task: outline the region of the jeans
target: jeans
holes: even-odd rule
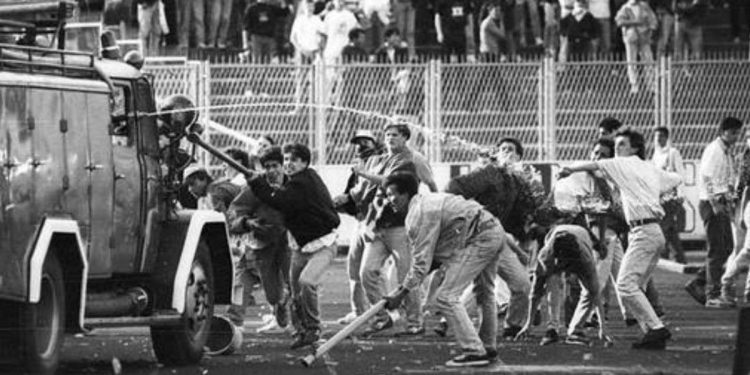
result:
[[[663,204],[665,215],[661,222],[661,226],[666,240],[666,245],[665,250],[662,254],[663,258],[668,259],[669,257],[670,250],[674,252],[675,260],[680,263],[686,263],[686,260],[679,234],[683,226],[682,221],[685,214],[685,211],[680,201],[670,201]]]
[[[366,297],[360,276],[360,272],[362,261],[362,257],[365,246],[365,239],[362,230],[363,225],[359,222],[357,232],[352,238],[347,256],[347,270],[350,286],[350,297],[351,311],[358,315],[360,315],[369,308],[369,303]]]
[[[597,24],[598,22],[600,32],[598,49],[599,50],[595,51],[600,53],[605,54],[609,53],[612,47],[612,22],[610,18],[596,18]]]
[[[282,241],[284,242],[278,246],[267,248],[260,250],[255,250],[255,260],[267,302],[275,308],[283,307],[286,303],[287,296],[286,296],[289,283],[290,257],[290,250],[286,245],[286,241]]]
[[[653,56],[650,44],[646,42],[636,41],[630,41],[624,40],[625,50],[626,50],[627,70],[628,78],[632,87],[637,89],[639,85],[638,80],[638,63],[638,57],[640,54],[641,62],[645,64],[646,76],[644,80],[647,84],[648,87],[653,87],[654,83],[653,62]]]
[[[336,246],[327,246],[313,253],[303,253],[297,250],[292,252],[290,274],[292,301],[291,317],[293,325],[297,333],[314,332],[320,332],[320,314],[318,300],[318,287],[336,253]]]
[[[454,330],[455,337],[464,353],[482,355],[486,354],[485,347],[496,349],[497,319],[497,308],[494,293],[493,278],[496,272],[498,256],[505,238],[505,232],[499,224],[491,227],[470,237],[465,248],[457,249],[453,256],[443,263],[444,275],[442,284],[437,292],[436,303],[438,308]],[[475,294],[482,313],[482,322],[477,333],[461,300],[462,293],[473,281],[476,285]]]
[[[242,258],[235,259],[235,288],[233,292],[240,302],[238,305],[233,304],[229,306],[226,313],[227,317],[231,320],[236,327],[243,327],[247,303],[253,303],[254,299],[252,292],[257,280],[252,274],[248,268],[245,256],[240,257]]]
[[[597,277],[596,284],[587,287],[584,283],[580,283],[581,291],[575,311],[569,325],[567,333],[571,336],[579,327],[593,312],[597,308],[602,306],[601,296],[605,288],[610,277],[613,258],[613,254],[608,254],[606,258],[600,260],[598,256],[595,257],[597,272]],[[604,317],[600,317],[599,324],[604,324]],[[593,287],[593,290],[588,289]]]
[[[702,52],[703,36],[703,29],[701,25],[692,24],[688,22],[679,20],[676,22],[675,35],[675,51],[674,55],[676,60],[683,60],[685,48],[689,47],[690,54],[690,58],[694,60],[699,60]]]
[[[608,300],[610,284],[616,281],[618,277],[624,255],[622,244],[619,237],[615,231],[610,228],[606,228],[604,233],[605,241],[604,243],[608,251],[607,258],[611,260],[609,273],[610,277],[604,282],[602,295],[605,301]],[[623,319],[633,318],[626,312],[625,305],[620,298],[619,294],[615,293],[616,297]],[[599,231],[598,227],[591,228],[594,233],[598,235]]]
[[[658,14],[659,22],[659,27],[657,41],[657,56],[661,57],[667,54],[667,47],[671,38],[674,36],[675,29],[674,20],[674,15],[666,12],[661,12],[663,13]]]
[[[731,226],[731,219],[726,213],[714,213],[709,201],[703,200],[699,201],[699,213],[704,223],[705,231],[707,234],[707,252],[705,268],[706,276],[706,293],[707,299],[715,298],[720,295],[722,269],[729,256],[732,252],[734,247]],[[700,284],[700,274],[698,278]]]
[[[208,47],[225,47],[226,45],[232,11],[233,0],[212,0],[211,4],[207,43]]]
[[[277,43],[275,38],[261,35],[250,35],[251,50],[254,63],[265,62],[269,61],[272,58],[277,56]]]
[[[539,14],[539,4],[538,0],[516,0],[516,5],[514,11],[517,30],[519,31],[519,40],[521,45],[524,46],[526,38],[526,27],[525,23],[526,17],[526,12],[528,12],[533,38],[542,38],[542,33]]]
[[[205,0],[181,0],[178,5],[180,11],[178,25],[179,23],[179,44],[183,47],[187,47],[190,39],[191,32],[194,32],[196,42],[199,47],[205,45],[205,35],[204,16],[206,9]]]
[[[629,237],[629,246],[623,258],[616,285],[617,291],[627,311],[637,319],[643,331],[661,328],[663,325],[643,292],[656,266],[660,253],[665,245],[665,240],[659,224],[653,223],[630,228]]]
[[[401,36],[404,37],[407,43],[410,57],[415,55],[415,25],[416,13],[411,1],[394,1],[392,6],[394,26],[399,30]]]
[[[497,274],[506,282],[511,294],[508,306],[507,314],[505,320],[505,327],[509,326],[522,327],[525,322],[529,301],[528,297],[531,289],[531,285],[528,273],[525,267],[520,261],[516,254],[506,247],[500,253],[498,257],[497,268]]]
[[[405,227],[395,227],[393,228],[377,229],[372,240],[366,242],[361,263],[360,276],[365,293],[370,304],[375,304],[391,291],[386,290],[384,279],[382,272],[384,264],[388,257],[393,256],[395,262],[399,284],[404,280],[411,268],[411,251],[408,245]],[[421,299],[419,289],[414,289],[405,297],[405,304],[407,323],[408,327],[423,327],[423,321]],[[377,316],[379,320],[386,319],[388,315],[385,310],[381,310]]]

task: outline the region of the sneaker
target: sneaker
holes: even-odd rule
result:
[[[514,339],[518,333],[521,329],[521,327],[517,326],[509,326],[505,328],[504,328],[503,332],[502,337],[506,339]]]
[[[496,349],[488,347],[485,347],[486,355],[490,362],[493,363],[497,361],[498,359],[498,352]]]
[[[441,337],[445,337],[447,334],[448,329],[448,325],[447,320],[444,319],[446,318],[441,318],[440,322],[438,323],[438,327],[434,329],[434,331],[437,335]]]
[[[632,346],[633,349],[656,350],[661,350],[665,349],[666,345],[666,341],[671,338],[671,334],[666,327],[664,327],[655,330],[651,328],[640,340],[633,343]]]
[[[377,320],[371,324],[371,326],[366,329],[363,334],[368,336],[387,329],[391,328],[393,325],[393,321],[389,315],[386,319]]]
[[[487,354],[483,355],[473,354],[462,354],[455,357],[449,361],[444,364],[448,367],[475,367],[488,366],[490,363],[490,359]]]
[[[337,320],[337,323],[341,325],[347,325],[354,321],[357,317],[358,315],[354,312],[352,311],[343,317],[342,317]]]
[[[292,326],[288,325],[283,327],[279,325],[277,321],[273,319],[266,324],[256,329],[256,333],[275,334],[289,332]]]
[[[705,305],[706,303],[705,287],[700,285],[699,284],[698,280],[694,279],[685,285],[685,291],[696,301],[701,305]]]
[[[555,343],[559,341],[559,336],[556,329],[548,329],[543,337],[540,342],[540,346],[544,346],[549,345]]]
[[[704,307],[711,308],[724,309],[728,308],[732,308],[736,307],[736,302],[725,298],[721,295],[720,297],[708,299]]]
[[[580,332],[573,332],[566,337],[565,342],[566,344],[577,345],[588,346],[590,342],[588,338],[586,337],[584,333]]]
[[[289,313],[288,308],[286,304],[279,304],[275,306],[274,316],[275,314],[275,319],[280,327],[286,327],[289,322]]]
[[[638,323],[637,319],[633,318],[627,318],[629,319],[625,319],[625,324],[627,327],[631,327],[637,325]]]
[[[401,337],[416,336],[421,335],[425,333],[425,328],[422,326],[410,326],[412,327],[408,327],[402,331],[396,333],[395,336],[397,337]]]
[[[297,332],[295,335],[295,339],[289,348],[293,350],[307,346],[311,346],[319,340],[319,333],[316,331],[309,331],[305,332]]]

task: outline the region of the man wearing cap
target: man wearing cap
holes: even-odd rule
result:
[[[411,134],[408,125],[401,123],[391,123],[386,126],[384,136],[385,140],[386,154],[379,157],[373,168],[367,169],[360,165],[354,167],[353,172],[363,179],[349,194],[355,202],[362,202],[368,205],[364,221],[364,235],[365,247],[363,252],[360,270],[360,276],[367,298],[371,304],[375,304],[387,293],[383,276],[381,270],[388,257],[394,257],[398,281],[403,281],[411,265],[411,254],[408,248],[404,223],[405,213],[394,211],[392,206],[386,201],[382,184],[386,177],[395,172],[408,172],[413,174],[434,192],[438,189],[432,177],[431,169],[424,158],[407,147],[406,143]],[[406,298],[407,329],[400,334],[409,335],[417,335],[424,332],[421,302],[420,296],[415,291]],[[365,334],[371,334],[393,327],[393,321],[387,312],[381,311]]]
[[[198,209],[198,202],[200,198],[206,197],[208,187],[212,181],[211,177],[205,169],[198,166],[189,166],[184,173],[184,181],[177,192],[177,199],[181,206],[186,209]]]
[[[357,229],[351,239],[347,257],[347,269],[350,285],[350,299],[351,311],[337,321],[341,324],[348,324],[367,309],[369,304],[365,295],[360,276],[361,261],[364,248],[364,221],[373,193],[368,197],[361,197],[359,193],[355,195],[362,199],[356,202],[350,194],[362,179],[352,172],[348,180],[344,193],[334,198],[334,205],[339,212],[343,212],[354,216],[358,221]],[[382,146],[378,144],[372,132],[368,130],[358,130],[350,141],[355,147],[358,162],[365,170],[371,170],[379,162],[379,156],[383,153]]]

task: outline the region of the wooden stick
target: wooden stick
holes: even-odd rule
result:
[[[386,299],[382,299],[354,320],[315,350],[315,352],[299,359],[306,368],[312,365],[316,359],[323,355],[347,337],[353,332],[368,321],[384,308],[386,303]]]

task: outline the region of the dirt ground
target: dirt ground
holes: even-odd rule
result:
[[[666,351],[636,351],[630,349],[630,342],[642,335],[636,327],[626,328],[614,309],[610,311],[608,325],[615,342],[614,347],[606,348],[597,340],[589,347],[573,346],[560,343],[543,347],[537,345],[545,326],[534,327],[533,337],[521,342],[499,341],[499,362],[487,368],[455,370],[443,367],[443,363],[458,352],[452,339],[440,337],[433,332],[437,322],[435,316],[428,316],[425,336],[405,339],[393,337],[401,325],[370,338],[347,339],[308,369],[303,367],[298,360],[310,350],[288,350],[291,339],[288,334],[257,334],[254,330],[262,324],[261,316],[269,311],[262,304],[262,293],[257,293],[259,305],[248,310],[245,328],[246,332],[241,350],[231,355],[204,358],[200,366],[177,368],[165,367],[157,363],[150,346],[147,330],[102,330],[83,338],[68,337],[63,354],[61,374],[113,373],[112,359],[116,357],[124,374],[396,374],[695,374],[729,374],[732,368],[738,310],[710,310],[698,305],[682,289],[691,276],[659,270],[655,276],[666,312],[664,319],[673,334]],[[321,294],[325,339],[343,327],[334,322],[348,311],[348,284],[346,280],[344,258],[339,258],[328,272]]]

